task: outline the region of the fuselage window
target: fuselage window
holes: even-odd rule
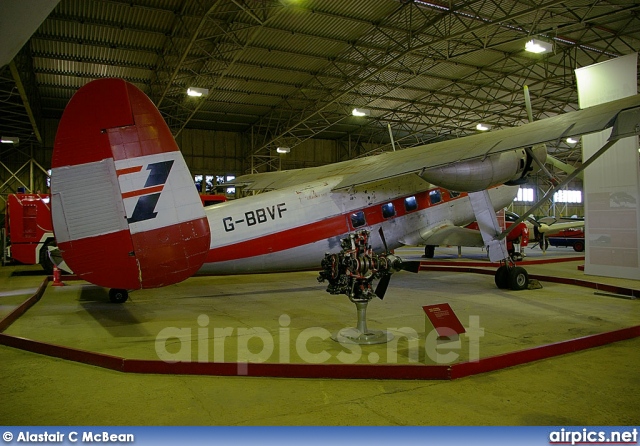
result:
[[[395,216],[395,209],[393,203],[389,203],[382,205],[382,210],[383,218],[389,218]]]
[[[364,226],[366,223],[365,219],[365,215],[363,211],[360,211],[355,213],[351,214],[351,222],[353,227],[356,228],[362,226]]]
[[[410,197],[405,198],[405,209],[408,213],[409,212],[416,210],[418,207],[417,201],[415,196],[412,196]]]
[[[449,193],[451,197],[451,198],[455,198],[459,196],[460,194],[460,192],[454,191],[449,191]]]
[[[440,190],[438,189],[436,189],[429,192],[429,196],[431,204],[435,204],[439,203],[442,199]]]

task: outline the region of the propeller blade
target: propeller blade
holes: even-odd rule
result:
[[[376,296],[380,298],[381,300],[383,299],[389,284],[391,276],[390,274],[385,274],[387,275],[383,275],[379,281],[375,291]]]
[[[379,234],[382,240],[385,250],[385,252],[389,252],[384,234],[382,227],[380,227],[379,230]]]
[[[402,270],[414,273],[418,273],[421,265],[421,261],[409,261],[405,262],[402,262],[401,266]]]

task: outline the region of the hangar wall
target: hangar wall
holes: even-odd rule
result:
[[[232,175],[237,176],[250,170],[251,140],[248,134],[194,129],[184,129],[176,139],[179,147],[192,174],[220,176]],[[40,128],[43,140],[44,147],[22,142],[18,147],[9,149],[4,146],[0,156],[0,186],[0,224],[3,219],[7,194],[14,193],[23,185],[30,186],[31,169],[29,165],[32,151],[34,161],[45,169],[50,169],[52,152],[59,120],[51,119],[44,119]],[[280,155],[273,153],[280,161],[280,169],[289,169],[318,166],[338,161],[338,142],[330,140],[316,140],[310,139],[293,148],[289,154]],[[36,166],[33,170],[33,191],[48,191],[46,173]]]

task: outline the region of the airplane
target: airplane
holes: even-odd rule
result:
[[[495,276],[500,288],[522,289],[527,286],[528,274],[508,257],[504,232],[498,227],[494,211],[512,200],[518,184],[523,183],[547,155],[542,142],[614,128],[605,150],[621,137],[637,134],[640,127],[640,95],[515,127],[312,168],[242,175],[234,181],[249,191],[268,191],[204,208],[186,164],[169,129],[153,102],[137,87],[121,79],[108,78],[91,81],[76,92],[64,110],[54,144],[51,179],[51,203],[54,232],[62,257],[79,278],[109,289],[112,302],[126,302],[129,291],[172,285],[199,273],[233,274],[317,269],[324,254],[339,251],[341,240],[358,229],[384,230],[388,246],[371,236],[373,250],[393,249],[405,244],[417,244],[432,228],[448,218],[453,220],[451,203],[433,207],[429,197],[433,186],[465,193],[451,202],[464,199],[478,223],[491,261],[502,263]]]

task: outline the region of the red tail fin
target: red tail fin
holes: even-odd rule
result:
[[[100,79],[88,83],[75,94],[64,111],[56,137],[52,161],[51,189],[54,232],[64,259],[72,270],[85,280],[104,287],[127,289],[152,288],[176,283],[193,275],[202,265],[209,249],[210,235],[208,222],[188,168],[166,124],[157,109],[146,95],[135,86],[120,79]]]

